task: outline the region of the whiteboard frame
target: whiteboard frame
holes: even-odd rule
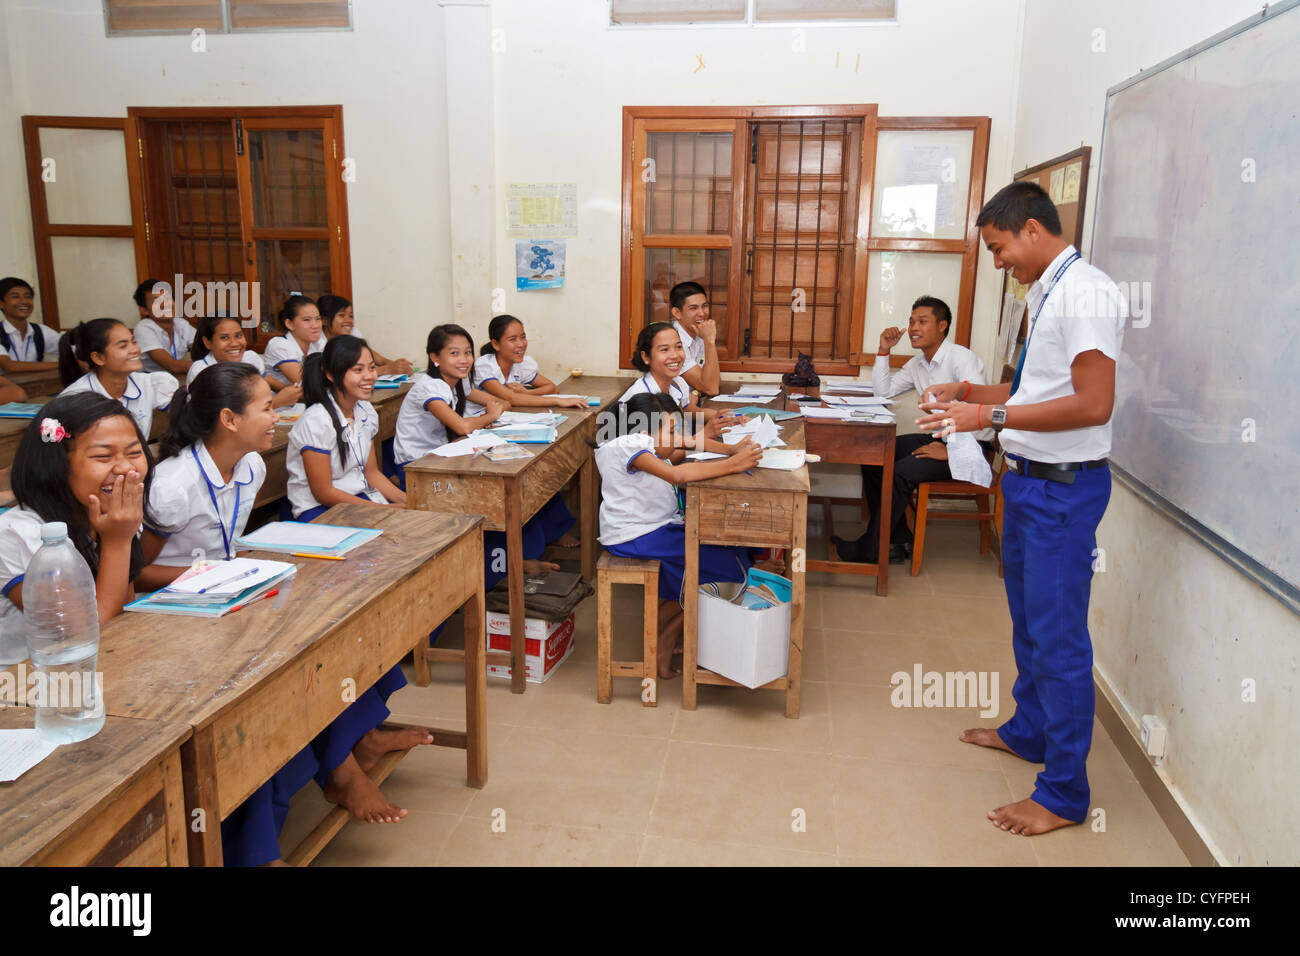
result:
[[[1140,479],[1112,461],[1109,467],[1122,484],[1174,523],[1197,539],[1219,557],[1255,583],[1295,614],[1300,617],[1300,589],[1209,528]],[[1090,258],[1095,256],[1097,223],[1096,214],[1106,181],[1102,178],[1110,105],[1115,95],[1271,19],[1300,6],[1300,0],[1280,0],[1251,16],[1108,89],[1103,120],[1103,128],[1098,154],[1098,171],[1092,227],[1089,240]]]

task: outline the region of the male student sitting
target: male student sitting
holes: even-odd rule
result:
[[[133,297],[141,317],[134,330],[135,339],[141,350],[141,361],[146,372],[163,371],[185,376],[193,362],[187,355],[195,339],[195,329],[183,318],[174,318],[174,300],[165,283],[155,279],[147,279],[137,287]]]
[[[922,401],[930,384],[964,380],[976,385],[986,384],[983,362],[968,349],[948,341],[952,313],[944,301],[926,294],[914,301],[907,331],[913,347],[922,351],[896,372],[891,372],[889,353],[902,337],[903,330],[895,327],[882,330],[872,380],[875,396],[891,398],[915,388]],[[909,434],[896,437],[891,510],[890,563],[902,563],[911,553],[911,533],[906,524],[906,509],[917,486],[920,482],[951,479],[946,444],[930,434]],[[864,492],[872,514],[866,532],[854,542],[832,537],[841,560],[877,563],[880,531],[879,512],[883,467],[862,465]],[[992,442],[992,429],[984,429],[974,436],[983,443]]]
[[[687,360],[680,376],[695,390],[710,396],[717,395],[720,390],[720,374],[716,343],[716,323],[710,319],[710,309],[707,292],[700,284],[693,281],[677,283],[671,290],[669,299],[670,313],[686,354]]]
[[[15,277],[0,278],[0,311],[4,315],[0,325],[0,371],[7,373],[46,371],[58,368],[58,333],[47,327],[28,321],[34,310],[34,289],[25,281]]]

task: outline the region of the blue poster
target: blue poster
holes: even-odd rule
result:
[[[517,239],[516,244],[517,291],[562,287],[564,283],[565,270],[566,240]]]

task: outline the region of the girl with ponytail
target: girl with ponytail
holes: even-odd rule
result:
[[[521,321],[512,315],[499,315],[490,320],[488,333],[489,341],[481,348],[481,356],[474,364],[474,376],[479,388],[515,406],[526,407],[566,407],[587,408],[586,397],[568,398],[556,397],[557,385],[540,373],[538,363],[527,355],[528,341]]]
[[[373,445],[378,431],[378,416],[370,401],[377,374],[372,353],[363,339],[345,335],[329,340],[323,352],[307,355],[302,367],[303,399],[308,408],[291,429],[286,457],[288,498],[294,519],[308,522],[334,504],[361,501],[405,507],[405,493],[382,474]]]
[[[322,319],[316,303],[305,295],[295,294],[288,297],[277,316],[277,324],[285,333],[267,342],[264,354],[268,381],[273,389],[278,390],[301,381],[304,360],[307,355],[321,352],[325,343],[322,333]]]
[[[59,341],[59,371],[65,387],[61,395],[89,391],[117,401],[126,408],[147,439],[150,434],[154,411],[167,409],[178,386],[175,378],[167,372],[142,372],[141,351],[131,330],[116,318],[98,318],[80,324],[62,335]],[[89,370],[82,375],[82,366]]]
[[[141,590],[154,590],[169,584],[193,562],[196,550],[209,560],[222,560],[235,556],[234,542],[244,531],[267,470],[261,454],[270,448],[274,438],[276,420],[270,388],[252,366],[230,361],[208,369],[174,400],[169,427],[160,442],[160,459],[149,499],[153,519],[146,523],[143,545],[150,563],[136,583]]]

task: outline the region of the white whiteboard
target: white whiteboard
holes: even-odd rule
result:
[[[1136,318],[1125,333],[1118,373],[1112,459],[1124,476],[1188,528],[1294,609],[1300,608],[1300,263],[1300,3],[1289,0],[1108,91],[1090,259],[1124,288]]]

